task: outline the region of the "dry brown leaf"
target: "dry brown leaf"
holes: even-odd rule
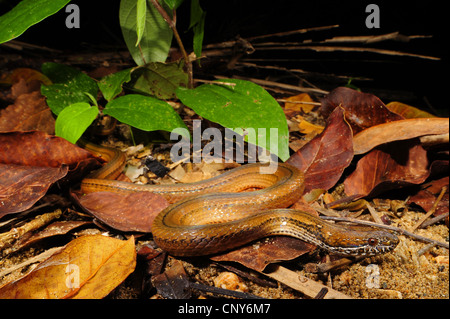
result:
[[[29,208],[36,203],[39,199],[43,197],[51,185],[65,176],[68,171],[68,166],[63,166],[58,168],[48,167],[35,167],[6,164],[0,164],[0,218],[8,214],[21,212]]]
[[[211,257],[212,260],[217,261],[230,261],[237,262],[251,269],[259,271],[263,271],[268,264],[282,261],[291,260],[311,251],[315,249],[317,246],[305,242],[295,238],[283,236],[278,236],[261,240],[251,245],[247,245],[231,251]]]
[[[27,209],[43,196],[51,185],[57,181],[62,181],[62,178],[73,178],[82,173],[92,169],[98,163],[89,152],[76,146],[61,138],[37,131],[29,132],[16,132],[0,133],[0,217],[7,214],[20,212]]]
[[[164,273],[152,276],[152,285],[156,288],[158,293],[163,297],[169,299],[187,299],[191,297],[191,291],[189,287],[189,280],[181,261],[174,259],[171,265]]]
[[[355,135],[353,139],[353,146],[355,154],[363,154],[379,145],[394,141],[411,139],[417,137],[428,135],[437,135],[449,133],[449,118],[418,118],[416,119],[408,119],[391,122],[373,126],[362,131]]]
[[[355,134],[369,127],[383,123],[400,120],[404,117],[390,111],[379,98],[372,94],[359,92],[350,88],[342,87],[338,87],[332,91],[322,99],[322,105],[320,109],[321,113],[326,119],[336,107],[344,107],[346,119],[351,126],[354,134]]]
[[[29,131],[27,132],[14,132],[0,133],[0,163],[11,164],[15,164],[27,166],[54,167],[59,167],[64,164],[70,167],[77,166],[81,161],[93,158],[91,153],[73,144],[62,138],[44,133],[39,131]]]
[[[322,133],[318,135],[305,145],[287,160],[287,162],[303,171],[305,175],[305,194],[314,189],[328,189],[334,186],[342,174],[343,170],[350,164],[353,157],[352,132],[348,124],[344,118],[344,110],[338,106],[328,118],[326,127]]]
[[[10,105],[6,108],[0,111],[0,132],[23,131],[37,130],[50,134],[54,134],[55,119],[54,118],[51,111],[47,105],[43,96],[38,92],[31,92],[33,93],[22,94],[15,100],[14,104]]]
[[[93,223],[90,221],[58,221],[54,222],[46,227],[44,229],[33,234],[29,237],[21,237],[18,241],[16,246],[20,249],[24,247],[35,243],[43,239],[55,236],[67,234],[69,232],[79,227]]]
[[[354,172],[344,180],[345,192],[348,196],[355,196],[355,199],[370,195],[374,196],[379,193],[390,189],[412,184],[420,184],[429,176],[430,172],[428,166],[427,152],[418,144],[418,140],[409,140],[405,141],[398,141],[389,143],[371,151],[361,159],[360,159]]]
[[[125,279],[135,269],[136,261],[136,251],[133,237],[126,241],[100,235],[92,235],[78,238],[72,241],[62,249],[40,264],[25,276],[15,281],[8,283],[0,288],[0,299],[60,299],[64,298],[85,299],[98,299],[106,296]]]
[[[414,203],[423,208],[427,212],[431,210],[436,201],[436,199],[444,186],[446,190],[442,198],[438,203],[435,210],[434,214],[435,216],[450,212],[449,211],[449,176],[436,180],[434,180],[428,183],[423,185],[421,190],[409,198],[407,202],[409,204]]]
[[[83,208],[108,226],[122,231],[133,232],[151,232],[151,226],[155,217],[165,208],[169,205],[166,199],[161,195],[149,192],[142,192],[123,194],[108,192],[95,192],[84,196],[78,201]]]

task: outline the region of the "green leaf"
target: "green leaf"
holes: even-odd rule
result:
[[[195,55],[200,58],[201,57],[203,40],[204,36],[204,28],[205,22],[206,12],[204,12],[200,6],[199,0],[191,0],[191,9],[190,24],[189,28],[192,28],[194,33],[193,42],[193,47]]]
[[[220,124],[242,135],[245,130],[253,129],[260,136],[256,138],[256,145],[260,146],[270,151],[284,161],[289,158],[289,151],[288,144],[289,136],[287,122],[283,111],[275,99],[265,90],[254,83],[242,80],[232,79],[226,79],[219,82],[234,83],[234,86],[224,85],[215,85],[205,84],[191,90],[180,87],[176,92],[179,99],[187,106],[191,108],[199,115],[209,120]],[[270,134],[270,128],[276,130],[277,134]],[[265,128],[265,134],[259,134],[264,132]]]
[[[54,84],[47,86],[41,86],[41,92],[47,99],[47,103],[51,110],[57,115],[66,107],[74,103],[83,102],[89,103],[91,100],[88,94],[94,97],[97,97],[98,87],[96,82],[90,77],[78,70],[61,64],[53,63],[46,63],[42,65],[42,71]]]
[[[19,36],[33,25],[41,21],[47,17],[57,12],[71,0],[22,0],[18,5],[8,12],[0,17],[0,43],[6,42]]]
[[[88,103],[82,102],[71,105],[62,110],[56,120],[55,125],[55,135],[64,138],[72,143],[76,143],[77,141],[89,126],[90,126],[97,116],[99,111],[97,106],[90,106]]]
[[[131,72],[135,69],[130,68],[108,75],[104,77],[98,82],[98,86],[102,93],[104,98],[108,101],[110,101],[116,97],[117,95],[121,93],[123,89],[122,86],[125,83],[131,81]]]
[[[146,23],[145,17],[147,8],[146,4],[147,0],[137,0],[136,20],[137,24],[136,29],[137,36],[137,40],[135,46],[137,46],[140,42],[144,32],[145,26],[145,21]]]
[[[164,62],[168,55],[172,40],[173,32],[153,5],[147,7],[145,18],[145,26],[139,46],[136,46],[137,40],[137,7],[137,0],[121,0],[119,14],[120,23],[125,42],[133,58],[137,65],[142,65],[149,62]]]
[[[172,10],[174,10],[178,8],[184,1],[185,0],[164,0],[164,3]]]
[[[186,129],[182,132],[188,132],[187,128],[183,121],[178,114],[168,103],[152,97],[134,94],[129,94],[117,98],[107,104],[104,108],[103,113],[111,116],[124,123],[145,131],[149,131],[162,130],[171,132],[176,129],[181,128]],[[190,136],[183,133],[182,135],[190,139]]]
[[[135,71],[135,73],[138,77],[133,86],[133,88],[142,92],[156,97],[160,99],[169,99],[177,97],[176,96],[175,92],[178,86],[187,86],[188,80],[188,76],[183,67],[185,62],[176,62],[168,63],[152,62],[154,63],[149,63]]]

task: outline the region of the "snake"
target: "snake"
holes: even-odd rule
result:
[[[275,171],[265,163],[252,163],[239,166],[210,179],[190,183],[164,184],[137,184],[130,182],[114,180],[121,172],[125,165],[125,155],[118,149],[98,145],[81,140],[80,146],[106,161],[105,165],[85,177],[81,182],[81,192],[86,193],[105,191],[120,193],[139,192],[151,192],[162,195],[169,202],[169,206],[161,211],[155,218],[151,227],[153,239],[159,248],[175,256],[193,256],[210,255],[228,251],[266,237],[275,236],[290,236],[315,245],[333,254],[348,256],[371,256],[385,253],[393,250],[399,241],[396,235],[382,229],[371,227],[359,228],[328,222],[305,211],[288,208],[302,197],[305,184],[304,173],[294,166],[286,163],[277,163]]]

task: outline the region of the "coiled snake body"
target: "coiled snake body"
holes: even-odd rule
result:
[[[171,254],[182,256],[205,255],[226,251],[264,237],[276,235],[291,236],[312,243],[333,253],[354,256],[368,256],[388,252],[397,246],[398,240],[396,236],[388,232],[371,228],[362,230],[333,224],[300,210],[285,209],[300,199],[303,192],[304,184],[303,174],[296,168],[286,163],[278,163],[275,172],[269,172],[269,167],[263,164],[247,164],[210,179],[194,183],[167,185],[142,185],[106,179],[113,178],[122,170],[125,160],[124,156],[120,151],[87,143],[81,143],[84,148],[105,158],[108,162],[105,166],[90,175],[82,181],[82,192],[87,193],[97,191],[129,192],[148,191],[161,194],[172,204],[160,213],[153,222],[152,233],[155,241],[159,247]],[[252,192],[241,192],[250,188],[260,189]]]

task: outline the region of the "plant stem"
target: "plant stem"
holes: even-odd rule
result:
[[[174,19],[171,18],[160,4],[158,0],[150,0],[150,1],[154,7],[155,7],[172,30],[176,40],[182,53],[183,57],[185,61],[188,75],[188,88],[193,88],[193,75],[192,62],[191,62],[182,42],[178,32],[176,28],[176,24]]]

